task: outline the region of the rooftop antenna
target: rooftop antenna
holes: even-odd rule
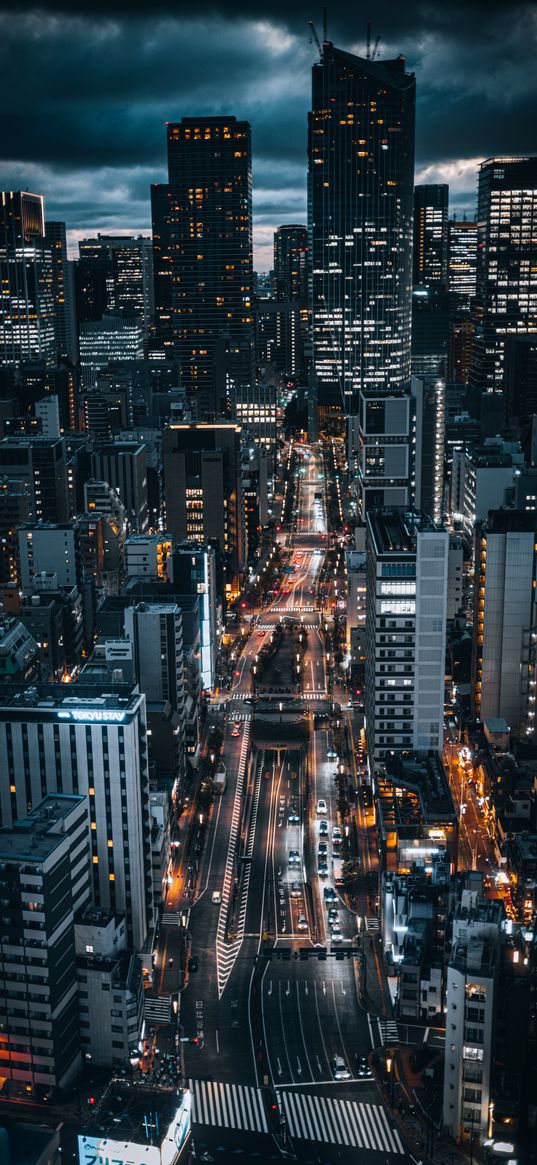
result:
[[[328,27],[327,8],[325,5],[322,9],[323,31],[323,42],[325,45],[328,41]]]
[[[369,60],[371,59],[371,32],[372,26],[371,21],[368,20],[366,26],[366,59]]]

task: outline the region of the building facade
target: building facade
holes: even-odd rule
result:
[[[0,364],[15,366],[25,361],[34,361],[49,365],[55,364],[55,317],[53,287],[53,272],[51,252],[45,237],[44,196],[23,192],[0,191],[0,282],[2,289],[0,300]]]
[[[448,267],[448,206],[449,188],[447,184],[426,184],[416,186],[414,190],[414,235],[413,258],[413,280],[414,286],[420,285],[446,287]]]

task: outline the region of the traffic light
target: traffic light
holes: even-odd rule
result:
[[[96,1102],[96,1098],[93,1096],[89,1096],[87,1099],[87,1104],[90,1106],[94,1106]]]
[[[189,1043],[192,1045],[198,1046],[200,1042],[199,1037],[194,1037],[190,1038]]]

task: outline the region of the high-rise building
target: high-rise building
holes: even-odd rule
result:
[[[148,526],[147,450],[146,446],[135,441],[118,441],[108,442],[97,447],[92,457],[92,463],[94,478],[99,481],[106,482],[115,490],[124,506],[131,529],[143,534]]]
[[[23,192],[2,192],[0,194],[0,284],[2,288],[0,299],[0,365],[17,365],[25,361],[38,361],[48,365],[55,364],[54,306],[52,261],[50,249],[45,238],[44,207],[44,196]]]
[[[139,317],[145,335],[148,331],[153,309],[153,274],[152,263],[153,255],[151,238],[147,236],[112,236],[99,234],[79,241],[79,293],[82,300],[81,309],[84,313],[84,297],[89,301],[90,291],[95,305],[103,303],[103,279],[104,283],[104,305],[100,314],[110,312],[114,314]],[[90,314],[89,319],[97,318]]]
[[[44,436],[20,437],[4,437],[0,442],[0,473],[28,486],[30,498],[30,517],[34,520],[43,520],[55,522],[66,522],[69,516],[68,488],[65,441],[63,437],[55,440]]]
[[[448,257],[448,206],[449,188],[447,184],[425,184],[416,186],[414,192],[414,225],[413,278],[414,286],[420,285],[433,286],[445,288],[447,283]]]
[[[279,367],[288,377],[296,377],[303,373],[305,365],[305,342],[307,337],[308,315],[308,235],[306,226],[291,224],[278,227],[274,237],[274,260],[275,294],[277,308],[276,319],[275,356]]]
[[[491,1123],[490,1100],[493,1068],[494,1032],[497,1003],[496,999],[500,961],[500,926],[502,914],[501,904],[481,897],[470,888],[463,890],[452,920],[451,951],[447,971],[446,1012],[446,1050],[444,1067],[443,1125],[453,1139],[482,1140],[489,1134]]]
[[[448,221],[448,288],[451,294],[456,295],[458,305],[468,310],[476,292],[477,251],[477,222],[465,219],[461,221],[453,220]]]
[[[167,126],[169,184],[152,186],[152,206],[156,335],[168,354],[180,360],[182,380],[200,417],[221,414],[223,401],[218,383],[218,340],[227,342],[228,394],[232,400],[235,389],[251,389],[255,382],[254,344],[251,178],[251,131],[249,123],[230,117],[189,117]]]
[[[504,383],[506,420],[514,428],[519,430],[531,425],[532,417],[537,414],[537,331],[523,335],[510,336],[506,338],[505,353],[505,378]]]
[[[30,489],[28,484],[17,480],[11,480],[6,476],[0,478],[0,583],[13,582],[17,580],[18,574],[18,546],[17,527],[29,518],[30,510]]]
[[[320,409],[339,410],[346,414],[358,413],[360,392],[392,395],[410,382],[410,357],[414,155],[415,78],[405,72],[404,58],[386,61],[358,58],[325,42],[321,60],[312,69],[312,111],[309,116],[309,233],[312,279],[312,322],[315,395]]]
[[[0,939],[0,1022],[2,1033],[2,1074],[10,1080],[26,1086],[37,1098],[54,1087],[69,1087],[82,1068],[74,929],[74,912],[87,906],[90,896],[90,861],[86,798],[78,794],[48,793],[42,800],[40,787],[32,811],[27,813],[27,796],[20,796],[20,819],[8,814],[0,831],[0,908],[2,919]]]
[[[437,526],[428,516],[387,510],[376,510],[367,513],[367,560],[365,702],[368,748],[376,766],[389,752],[441,750],[443,740],[447,585],[449,538],[446,530]]]
[[[445,394],[445,381],[439,378],[424,380],[413,377],[411,389],[415,404],[414,498],[416,508],[433,518],[436,523],[440,523],[443,511],[444,491]]]
[[[67,359],[73,363],[77,360],[78,353],[73,266],[68,258],[65,222],[47,220],[45,224],[45,238],[51,253],[52,269],[52,290],[54,301],[54,327],[56,358],[57,362]]]
[[[218,650],[218,607],[216,573],[216,557],[214,545],[194,542],[182,542],[175,546],[168,562],[168,571],[171,582],[185,594],[198,596],[200,606],[200,619],[201,675],[202,685],[208,692],[214,688],[216,680],[216,665]]]
[[[153,922],[148,762],[145,697],[130,686],[107,683],[105,688],[80,685],[69,688],[62,684],[3,684],[0,699],[0,765],[7,778],[0,784],[0,824],[10,827],[48,792],[84,796],[90,839],[92,893],[94,905],[126,915],[129,940],[134,948],[141,951]]]
[[[109,361],[117,361],[140,360],[143,356],[143,329],[140,317],[105,314],[100,319],[81,323],[79,332],[80,365],[83,384],[87,387],[95,386],[100,369],[105,368]]]
[[[478,257],[475,308],[474,312],[476,328],[471,384],[483,392],[501,391],[505,385],[505,345],[508,337],[537,331],[537,235],[535,229],[537,210],[537,157],[523,158],[498,158],[487,159],[480,167],[478,193]]]
[[[145,600],[125,609],[125,635],[133,642],[136,673],[141,688],[149,702],[169,702],[174,711],[184,712],[183,639],[181,609],[174,601]]]
[[[41,521],[23,523],[18,529],[20,576],[22,589],[31,593],[35,577],[43,572],[56,575],[57,586],[61,588],[75,586],[80,590],[82,586],[82,566],[80,548],[80,533],[77,521],[61,524]]]
[[[174,543],[186,541],[206,542],[217,538],[229,585],[244,566],[244,537],[241,500],[240,445],[240,427],[231,423],[184,425],[173,424],[163,431],[162,448],[165,485],[167,528]]]
[[[535,587],[537,576],[537,515],[535,511],[509,510],[491,510],[486,522],[476,528],[475,541],[475,584],[473,649],[472,660],[472,700],[474,713],[483,721],[490,717],[504,719],[513,733],[534,736],[536,727],[537,663],[534,629],[537,621],[536,594]]]

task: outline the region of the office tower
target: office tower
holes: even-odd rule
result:
[[[80,365],[83,384],[87,387],[94,386],[97,382],[99,371],[107,366],[109,361],[127,360],[140,360],[143,355],[143,334],[142,325],[139,318],[134,316],[110,315],[103,315],[99,320],[80,323],[79,335]]]
[[[174,547],[168,562],[168,574],[173,585],[186,595],[197,595],[200,605],[201,678],[203,687],[208,691],[214,688],[216,680],[216,664],[218,648],[218,608],[216,570],[216,555],[214,546],[193,541],[180,543]]]
[[[489,1134],[491,1116],[489,1108],[493,1059],[493,1045],[500,953],[501,904],[481,897],[469,887],[463,890],[452,921],[451,951],[447,971],[446,1012],[446,1049],[444,1072],[443,1126],[453,1139],[481,1140]]]
[[[358,413],[359,393],[392,394],[401,390],[410,380],[410,356],[414,156],[415,77],[405,73],[405,59],[385,61],[358,58],[325,42],[321,61],[312,67],[312,111],[309,116],[308,156],[309,232],[312,279],[312,334],[317,403],[321,412]]]
[[[451,533],[449,546],[448,565],[447,615],[448,624],[452,623],[463,610],[464,594],[463,584],[464,580],[464,552],[462,539]]]
[[[416,186],[414,190],[414,234],[413,257],[413,286],[421,285],[445,288],[447,283],[448,259],[448,204],[449,188],[447,184],[425,184]]]
[[[444,452],[445,430],[445,381],[439,378],[424,380],[412,377],[411,392],[414,399],[415,417],[414,495],[416,508],[433,518],[435,523],[439,523],[442,519],[444,495]]]
[[[534,225],[537,212],[537,158],[499,158],[487,159],[480,167],[478,191],[478,263],[474,314],[476,329],[471,384],[482,392],[501,391],[505,386],[505,346],[507,336],[520,335],[537,330],[537,238]]]
[[[254,350],[251,183],[251,125],[234,117],[184,118],[167,126],[169,184],[152,187],[152,208],[156,327],[158,338],[168,355],[180,360],[182,379],[199,417],[219,415],[223,404],[217,384],[217,341],[224,341],[227,348],[227,389],[231,400],[236,391],[252,390],[255,383]]]
[[[152,242],[148,236],[111,236],[98,234],[97,237],[81,239],[79,243],[79,283],[82,314],[84,310],[84,298],[87,305],[80,319],[94,319],[100,317],[87,313],[96,310],[98,304],[102,308],[100,315],[108,312],[140,319],[144,335],[148,332],[153,309],[153,293]]]
[[[66,232],[65,222],[47,220],[45,224],[45,238],[51,253],[52,269],[52,290],[54,302],[54,329],[56,362],[67,360],[74,364],[78,358],[77,325],[75,307],[75,295],[73,265],[68,259]]]
[[[133,642],[136,673],[140,686],[148,702],[168,702],[175,711],[184,712],[183,641],[181,609],[175,602],[145,600],[125,609],[125,635]]]
[[[22,589],[31,593],[35,577],[43,572],[55,574],[58,587],[82,588],[82,569],[80,547],[80,535],[78,521],[68,523],[36,522],[25,522],[18,529],[20,576]]]
[[[308,314],[308,289],[307,280],[308,238],[306,226],[290,224],[279,227],[274,235],[274,260],[275,296],[277,307],[276,321],[275,354],[278,365],[288,377],[299,377],[305,369],[305,343],[307,336]]]
[[[15,582],[18,576],[18,546],[17,527],[29,518],[30,508],[30,489],[27,483],[5,477],[0,477],[0,583]]]
[[[450,320],[449,330],[447,372],[447,382],[467,385],[470,380],[475,326],[472,320],[467,316]]]
[[[2,917],[0,940],[0,1025],[2,1033],[2,1073],[8,1080],[25,1084],[38,1097],[52,1088],[71,1086],[82,1068],[74,936],[74,914],[88,903],[90,896],[90,859],[86,799],[83,795],[50,793],[42,798],[40,786],[36,791],[35,808],[27,814],[27,795],[19,797],[20,820],[9,812],[3,815],[4,828],[0,829],[0,909]],[[6,799],[15,800],[15,794],[6,792]]]
[[[218,540],[220,552],[225,563],[228,586],[244,566],[244,538],[241,503],[240,441],[241,427],[231,423],[171,426],[163,431],[162,444],[167,519],[166,526],[173,542]]]
[[[434,377],[446,377],[450,330],[450,305],[448,293],[439,286],[428,287],[424,286],[416,286],[412,296],[412,321],[411,370],[413,375],[421,378]]]
[[[159,579],[163,581],[167,579],[167,565],[172,549],[172,542],[167,536],[156,533],[132,534],[127,540],[125,546],[125,573],[128,578],[143,578],[153,580]]]
[[[114,489],[125,507],[130,529],[143,534],[147,529],[148,523],[147,452],[145,446],[135,441],[118,441],[108,442],[97,447],[92,457],[93,477],[99,481],[106,482]]]
[[[507,337],[505,347],[505,373],[504,388],[506,421],[515,431],[531,425],[532,418],[537,412],[537,332]]]
[[[462,448],[454,448],[452,456],[451,507],[453,517],[462,522],[467,539],[472,540],[475,523],[486,519],[489,510],[505,506],[524,463],[523,453],[518,442],[508,442],[498,438],[489,438],[481,445],[463,444]]]
[[[365,702],[368,748],[375,767],[389,752],[441,750],[443,741],[447,585],[449,539],[446,529],[436,526],[429,516],[386,510],[368,512],[366,547],[367,558]]]
[[[90,836],[92,895],[95,906],[126,914],[129,943],[141,951],[154,921],[150,863],[149,775],[148,770],[145,697],[128,685],[107,683],[105,687],[78,684],[69,688],[62,684],[2,685],[0,697],[0,764],[7,778],[0,787],[0,812],[2,825],[10,826],[27,812],[29,804],[37,804],[45,792],[83,795]]]
[[[489,512],[487,521],[477,527],[475,537],[475,588],[472,669],[472,701],[474,713],[484,722],[490,717],[504,719],[513,733],[533,736],[535,731],[536,697],[536,661],[533,629],[536,625],[535,582],[537,575],[537,553],[536,548],[537,516],[534,511],[497,510]]]
[[[2,289],[0,300],[0,365],[17,365],[25,361],[38,361],[48,365],[55,363],[54,308],[52,263],[50,248],[45,238],[44,201],[42,196],[23,192],[2,192],[0,194],[0,282]]]
[[[458,221],[454,219],[448,222],[448,291],[456,296],[456,304],[468,311],[476,292],[477,250],[477,222],[470,220]]]
[[[43,436],[21,437],[4,437],[0,442],[0,474],[27,485],[30,495],[30,515],[32,519],[56,522],[67,522],[69,515],[68,491],[65,442],[63,437],[55,440]]]

